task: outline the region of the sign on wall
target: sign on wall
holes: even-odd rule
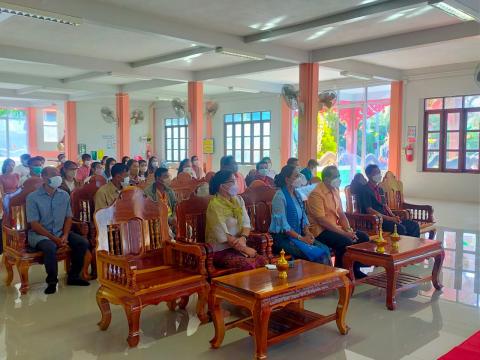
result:
[[[408,126],[407,131],[407,141],[410,145],[410,143],[415,143],[416,141],[416,126]]]
[[[79,143],[78,146],[78,153],[81,157],[81,155],[86,153],[87,146],[85,145],[87,144],[83,144]]]
[[[207,139],[203,139],[203,153],[206,154],[213,154],[214,152],[214,139],[212,138],[205,138]]]

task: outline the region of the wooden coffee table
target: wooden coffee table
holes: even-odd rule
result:
[[[233,274],[212,279],[210,301],[215,329],[215,337],[210,341],[213,348],[218,348],[222,344],[226,330],[237,327],[247,331],[255,338],[256,355],[255,359],[267,359],[267,346],[280,342],[285,339],[321,325],[335,320],[339,331],[343,335],[347,333],[349,329],[345,322],[351,291],[351,283],[348,277],[348,271],[302,260],[296,260],[294,268],[288,269],[288,279],[279,279],[277,270],[270,270],[263,268]],[[339,301],[335,313],[328,315],[321,315],[304,309],[303,301],[334,289],[339,289]],[[221,304],[223,300],[250,310],[251,315],[225,324],[221,308]]]
[[[388,241],[383,254],[376,252],[377,246],[373,241],[348,246],[344,258],[344,264],[345,268],[350,270],[350,277],[354,284],[365,283],[382,288],[386,288],[386,305],[389,310],[395,310],[396,306],[396,302],[395,298],[396,292],[408,289],[419,283],[425,282],[431,280],[435,289],[440,290],[442,287],[438,279],[444,257],[444,250],[440,241],[404,236],[400,237],[399,245],[396,250],[392,245],[391,239],[388,236],[384,238]],[[402,272],[400,268],[410,265],[420,263],[429,258],[435,258],[432,274],[424,277],[420,277]],[[385,272],[376,273],[363,279],[354,281],[353,270],[353,263],[358,261],[366,265],[379,266],[385,268]]]

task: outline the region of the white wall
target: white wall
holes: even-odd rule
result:
[[[401,175],[405,192],[410,197],[480,203],[480,175],[476,174],[448,173],[431,173],[422,171],[423,151],[423,124],[424,108],[423,99],[431,97],[435,97],[459,95],[480,94],[480,89],[473,80],[473,69],[459,73],[450,73],[434,76],[417,76],[409,79],[406,83],[404,90],[403,145],[407,143],[406,138],[407,125],[417,125],[417,141],[415,151],[415,160],[407,163],[402,152]]]
[[[108,106],[115,112],[115,98],[106,98],[104,99],[97,99],[89,101],[81,101],[77,102],[77,135],[78,144],[87,144],[87,152],[103,149],[105,155],[117,157],[116,150],[116,124],[110,124],[105,122],[102,118],[100,111],[103,106]],[[146,142],[140,140],[140,137],[149,135],[150,129],[150,120],[149,102],[130,101],[130,112],[138,108],[144,112],[145,118],[143,122],[135,125],[132,124],[130,128],[131,135],[130,140],[131,153],[126,155],[132,156],[139,155],[145,157],[146,146]]]
[[[35,123],[37,131],[36,135],[37,137],[37,148],[40,152],[47,151],[59,151],[58,146],[58,142],[63,139],[64,129],[64,107],[62,103],[61,105],[44,107],[40,106],[34,108],[35,110],[35,117],[36,121]],[[43,115],[45,109],[56,109],[57,113],[57,118],[58,130],[57,134],[58,134],[56,142],[44,142],[43,125]]]

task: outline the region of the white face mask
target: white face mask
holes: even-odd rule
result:
[[[237,195],[238,193],[238,186],[239,185],[235,184],[231,186],[228,190],[229,195],[232,196],[232,197]]]
[[[294,180],[294,181],[292,185],[294,188],[298,188],[307,185],[305,184],[304,183],[304,177],[300,176],[298,177]]]
[[[124,178],[122,182],[122,186],[124,187],[128,187],[130,184],[130,179],[128,176]]]
[[[272,165],[273,164],[269,163],[266,165],[268,166],[268,170],[272,169]]]
[[[85,166],[89,167],[91,165],[91,161],[85,161],[84,164]]]
[[[339,188],[341,183],[341,179],[340,178],[336,178],[332,180],[330,184],[333,187],[337,189]]]
[[[259,169],[258,172],[261,176],[266,176],[268,173],[268,169]]]
[[[53,177],[48,179],[48,186],[54,189],[57,189],[62,183],[62,177],[60,176],[55,176]]]
[[[378,184],[382,181],[382,177],[381,173],[377,174],[372,177],[372,179],[376,184]]]
[[[159,167],[159,163],[157,161],[153,161],[151,164],[152,167],[154,168],[158,168]]]

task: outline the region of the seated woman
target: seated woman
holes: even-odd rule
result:
[[[139,162],[139,177],[141,181],[146,181],[146,179],[148,175],[148,162],[142,159],[142,160],[137,161]]]
[[[214,175],[210,182],[210,194],[215,196],[210,201],[207,209],[206,220],[206,241],[212,244],[215,250],[214,259],[214,265],[221,268],[233,268],[243,271],[252,269],[264,266],[267,262],[266,258],[257,254],[256,250],[247,246],[246,242],[251,229],[250,220],[243,199],[238,195],[238,189],[233,172],[228,170],[221,170]]]
[[[137,186],[141,181],[141,179],[139,175],[139,165],[138,161],[133,159],[129,159],[126,165],[128,170],[129,182],[131,186]]]
[[[357,173],[353,178],[351,183],[350,186],[350,191],[354,199],[356,204],[360,204],[360,197],[362,193],[363,189],[363,188],[367,183],[367,179],[361,173]]]
[[[0,191],[2,195],[15,192],[19,188],[20,175],[13,172],[15,167],[15,161],[9,158],[4,161],[2,168],[2,175],[0,175]]]
[[[268,175],[268,164],[267,162],[262,160],[256,164],[256,170],[251,170],[245,179],[245,181],[247,186],[250,186],[253,181],[258,180],[262,181],[263,182],[267,185],[272,187],[276,187],[275,186],[274,180],[270,177]]]
[[[206,176],[202,167],[198,158],[199,157],[195,155],[191,157],[191,160],[192,168],[196,175],[196,179],[201,179]]]
[[[72,191],[76,188],[81,187],[82,183],[76,179],[76,174],[78,169],[78,165],[73,161],[67,160],[63,165],[62,169],[60,171],[62,179],[62,182],[59,188],[65,191],[70,195]]]
[[[112,167],[116,164],[116,160],[115,159],[110,157],[110,158],[107,159],[105,163],[105,166],[103,174],[104,178],[108,181],[110,181],[112,177],[111,175],[111,171]]]
[[[84,183],[86,184],[89,183],[92,178],[92,177],[99,176],[103,177],[103,167],[101,163],[101,162],[96,161],[98,162],[93,162],[90,168],[89,176],[85,179]]]
[[[187,158],[188,159],[185,159],[180,162],[178,170],[177,175],[181,173],[188,173],[192,178],[197,179],[197,176],[194,170],[193,171],[191,160]]]
[[[277,254],[283,249],[288,254],[295,258],[298,258],[329,265],[331,264],[330,251],[328,247],[315,239],[313,235],[309,230],[309,223],[303,202],[294,188],[299,185],[300,173],[294,166],[288,165],[283,167],[280,173],[276,176],[275,181],[276,185],[280,188],[276,193],[272,201],[272,218],[269,231],[272,235],[274,241],[273,248],[273,252]]]

